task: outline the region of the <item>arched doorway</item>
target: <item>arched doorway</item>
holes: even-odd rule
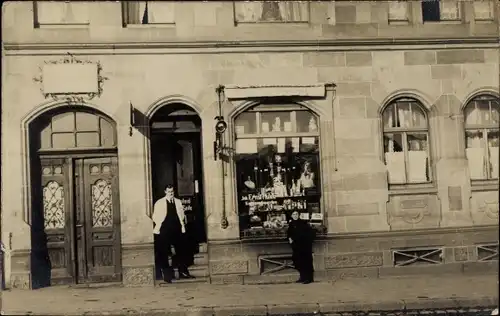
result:
[[[81,107],[64,107],[44,113],[29,125],[31,200],[32,251],[31,258],[32,287],[36,288],[51,285],[121,281],[121,249],[117,146],[116,127],[114,122],[104,115]]]
[[[181,103],[173,103],[162,107],[154,113],[150,119],[150,145],[152,193],[153,203],[165,195],[164,190],[167,185],[173,185],[177,196],[183,203],[187,220],[187,230],[194,243],[198,244],[206,242],[205,214],[203,192],[203,172],[202,168],[203,156],[201,141],[201,117],[190,107]],[[157,264],[156,278],[162,278]]]

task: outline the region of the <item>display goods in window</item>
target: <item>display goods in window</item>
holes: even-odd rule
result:
[[[284,234],[292,212],[297,211],[305,218],[313,224],[322,228],[323,218],[320,207],[319,150],[319,135],[317,119],[312,113],[303,108],[290,111],[283,111],[283,107],[275,107],[264,105],[243,113],[235,121],[236,147],[236,161],[238,204],[238,209],[240,217],[240,228],[243,237],[248,237]]]

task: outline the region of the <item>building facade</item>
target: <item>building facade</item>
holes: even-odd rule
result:
[[[284,282],[295,278],[284,233],[290,212],[297,209],[318,231],[313,255],[317,278],[384,277],[412,274],[498,272],[499,111],[499,4],[493,1],[251,2],[87,2],[9,1],[2,8],[2,241],[5,247],[3,269],[7,288],[31,288],[59,284],[118,282],[128,285],[153,285],[156,279],[151,213],[166,184],[173,184],[187,211],[192,230],[201,246],[193,270],[201,281],[216,283]]]

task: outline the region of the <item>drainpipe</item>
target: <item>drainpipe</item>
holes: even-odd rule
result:
[[[222,134],[226,128],[224,127],[219,130],[216,124],[216,128],[217,148],[216,153],[219,157],[222,183],[222,203],[221,226],[222,229],[226,229],[229,224],[227,219],[226,208],[226,203],[225,180],[225,166],[224,159],[221,158],[223,152],[224,144],[224,138]],[[222,95],[224,92],[224,86],[219,85],[216,90],[218,97],[218,115],[216,118],[218,123],[224,123],[227,128],[222,115]]]

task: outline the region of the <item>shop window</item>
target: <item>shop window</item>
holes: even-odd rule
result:
[[[498,179],[499,175],[499,122],[500,104],[498,98],[487,96],[481,96],[474,99],[467,104],[465,108],[465,125],[466,147],[466,156],[468,161],[471,180],[479,180]]]
[[[438,0],[431,0],[429,1],[422,1],[422,6],[423,22],[428,22],[451,21],[461,21],[461,5],[460,1],[448,0],[444,1]]]
[[[309,22],[309,5],[308,1],[234,1],[235,22],[240,23],[266,23],[273,22],[277,23],[298,22]]]
[[[39,148],[41,150],[81,148],[92,148],[103,147],[112,148],[116,146],[116,140],[114,126],[109,120],[101,116],[91,113],[76,111],[71,111],[57,114],[51,117],[45,118],[44,122],[45,126],[43,127],[40,135]]]
[[[69,1],[34,1],[33,3],[35,27],[69,27],[88,26],[90,21],[89,16],[89,2]]]
[[[124,26],[131,25],[171,25],[175,24],[174,9],[175,2],[171,1],[122,1],[122,9]]]
[[[389,23],[408,23],[409,19],[409,2],[405,1],[390,1],[389,4]]]
[[[402,98],[391,103],[383,110],[383,130],[385,162],[387,166],[388,172],[389,184],[409,184],[426,183],[431,181],[429,154],[429,136],[427,114],[422,105],[417,100]]]
[[[474,16],[476,21],[492,21],[494,18],[494,2],[492,1],[488,1],[484,0],[482,1],[474,1],[473,5],[474,7]]]
[[[262,104],[246,111],[237,116],[234,123],[235,129],[235,153],[237,194],[241,233],[242,237],[249,237],[284,234],[292,212],[297,209],[303,219],[310,220],[314,227],[322,228],[323,216],[320,206],[321,189],[319,150],[319,121],[317,116],[306,108],[301,106]]]

